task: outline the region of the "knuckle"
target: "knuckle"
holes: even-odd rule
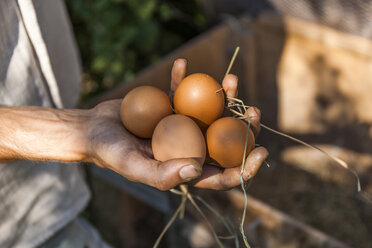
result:
[[[218,181],[218,188],[216,189],[221,190],[227,190],[231,188],[230,182],[229,182],[230,180],[224,177],[220,177]]]
[[[170,189],[170,188],[167,184],[163,182],[159,182],[156,187],[158,189],[162,191],[165,191]]]
[[[163,191],[169,190],[171,188],[168,181],[165,176],[159,176],[159,178],[156,182],[156,183],[155,187],[160,190]]]
[[[248,167],[247,170],[245,170],[243,177],[244,181],[246,181],[250,179],[256,174],[257,170],[255,169],[258,169],[254,166],[246,166]]]

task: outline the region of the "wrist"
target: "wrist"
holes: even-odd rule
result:
[[[55,160],[70,162],[91,162],[90,143],[88,137],[89,123],[94,117],[93,111],[89,110],[74,109],[72,110],[57,110],[56,114],[63,125],[62,133],[65,133],[65,138],[64,142],[60,146],[62,153],[56,153],[59,158]]]

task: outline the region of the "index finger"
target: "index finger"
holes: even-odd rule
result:
[[[183,80],[186,74],[187,59],[180,58],[175,60],[172,68],[171,75],[171,95],[173,95],[175,90],[176,90],[181,81]]]

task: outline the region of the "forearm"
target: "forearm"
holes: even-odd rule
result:
[[[87,146],[85,138],[85,133],[86,129],[85,124],[90,117],[89,110],[61,110],[38,107],[0,107],[0,161],[17,160],[25,159],[39,161],[63,161],[67,162],[80,161],[87,161]]]

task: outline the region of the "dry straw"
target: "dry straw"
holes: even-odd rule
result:
[[[237,236],[233,230],[235,229],[233,227],[225,218],[224,219],[220,213],[199,196],[194,196],[193,194],[189,193],[187,185],[180,185],[180,190],[172,189],[169,191],[175,194],[182,196],[180,205],[179,206],[167,224],[164,228],[154,244],[154,248],[158,247],[162,239],[166,232],[176,219],[178,217],[182,219],[183,217],[182,213],[184,210],[188,199],[190,202],[199,213],[206,222],[214,237],[217,243],[220,248],[225,248],[220,239],[234,239],[235,243],[235,247],[239,247],[239,244]],[[218,236],[213,227],[206,216],[202,210],[196,202],[195,199],[199,201],[208,209],[223,223],[227,230],[230,236]]]

